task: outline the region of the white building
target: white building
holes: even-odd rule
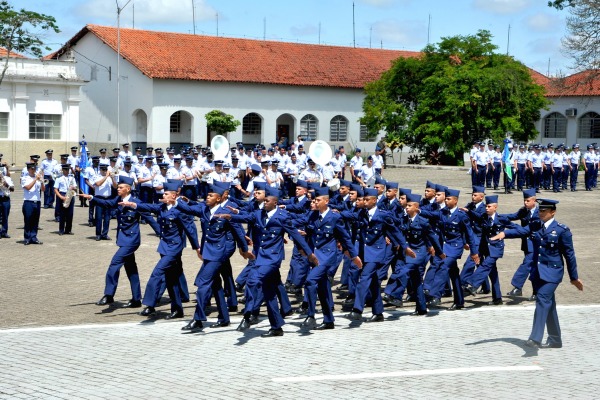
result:
[[[72,53],[77,61],[77,73],[89,81],[82,89],[80,129],[95,151],[97,147],[128,142],[133,145],[161,147],[182,144],[209,144],[211,137],[206,127],[205,114],[214,109],[221,110],[242,122],[237,131],[229,134],[229,143],[242,142],[247,144],[276,142],[282,135],[291,143],[300,135],[311,140],[320,139],[328,141],[332,146],[347,145],[373,151],[376,138],[367,139],[366,130],[358,123],[362,113],[363,89],[366,83],[376,79],[400,56],[414,56],[419,53],[410,52],[287,43],[125,29],[120,30],[120,49],[117,43],[117,28],[88,25],[77,34],[60,50],[49,57],[61,59]],[[117,70],[122,79],[117,81]],[[118,64],[118,52],[122,58]]]
[[[69,147],[77,143],[79,136],[79,120],[80,88],[85,82],[77,76],[74,61],[65,61],[29,59],[17,54],[11,53],[6,74],[0,86],[0,153],[4,153],[4,161],[21,165],[33,154],[43,155],[47,149],[53,149],[56,154],[68,152]],[[6,60],[6,50],[0,48],[0,61],[3,65]]]

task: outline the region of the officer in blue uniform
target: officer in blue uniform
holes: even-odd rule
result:
[[[316,264],[318,261],[306,241],[292,225],[292,219],[289,213],[277,207],[279,193],[276,188],[267,187],[263,209],[249,212],[240,212],[236,210],[240,214],[218,214],[217,218],[224,218],[236,222],[246,222],[252,230],[251,236],[254,244],[253,253],[256,258],[255,264],[247,280],[246,297],[246,305],[243,319],[237,329],[239,331],[244,331],[250,328],[252,312],[258,308],[262,302],[266,302],[270,328],[268,332],[261,335],[263,337],[283,336],[282,327],[285,322],[277,304],[277,294],[278,288],[281,284],[281,278],[279,270],[281,263],[285,256],[284,243],[284,236],[286,232],[299,245],[308,256],[310,261]]]
[[[482,186],[473,186],[472,191],[472,201],[465,206],[465,208],[461,208],[462,211],[466,212],[470,219],[475,241],[479,243],[481,239],[483,223],[486,217],[485,192],[485,188]],[[475,271],[476,265],[470,257],[464,263],[460,276],[462,282],[468,281]],[[487,278],[482,285],[482,294],[487,294],[490,290]]]
[[[365,189],[364,205],[367,211],[365,216],[363,236],[363,242],[359,252],[362,257],[357,260],[365,259],[355,293],[355,300],[352,312],[347,316],[352,320],[360,321],[367,297],[370,296],[372,303],[372,317],[367,321],[372,322],[380,322],[384,320],[383,313],[383,304],[380,291],[379,269],[386,268],[385,260],[382,256],[387,245],[386,238],[390,240],[392,246],[400,249],[405,254],[414,258],[416,254],[408,246],[397,221],[391,214],[377,208],[377,189]]]
[[[228,233],[232,234],[235,241],[239,246],[245,259],[251,257],[247,246],[242,227],[237,223],[214,217],[215,214],[224,212],[221,205],[222,197],[226,189],[211,184],[208,189],[207,200],[202,203],[195,203],[192,207],[183,201],[178,201],[176,208],[186,214],[193,215],[199,217],[202,229],[202,234],[200,246],[203,262],[194,282],[197,287],[197,301],[194,318],[181,330],[195,332],[200,331],[203,327],[202,322],[207,320],[205,309],[209,304],[211,296],[214,296],[218,310],[218,321],[211,328],[225,327],[230,325],[229,314],[220,275],[221,270],[231,255],[227,250]]]
[[[161,229],[159,246],[157,250],[161,257],[154,269],[146,285],[144,296],[141,303],[147,307],[139,315],[144,316],[150,316],[155,315],[155,307],[159,304],[161,284],[164,278],[171,301],[171,312],[166,319],[180,318],[184,317],[179,282],[179,278],[182,273],[180,258],[185,244],[185,234],[190,239],[191,245],[200,258],[201,254],[198,242],[197,232],[194,225],[186,224],[181,217],[182,213],[176,209],[176,197],[180,184],[173,182],[164,182],[163,202],[158,204],[151,204],[143,203],[138,199],[120,202],[119,205],[133,208],[141,212],[151,212],[157,215]]]
[[[130,201],[131,197],[131,188],[134,183],[132,178],[121,176],[117,189],[118,196],[111,199],[103,199],[84,194],[78,195],[86,199],[91,199],[90,204],[94,203],[106,209],[117,209],[117,231],[116,244],[119,248],[113,257],[111,261],[106,274],[104,296],[95,304],[104,305],[113,303],[118,284],[121,267],[124,267],[130,284],[132,297],[124,307],[131,308],[141,308],[141,292],[139,275],[135,258],[135,251],[139,248],[141,241],[139,222],[141,218],[153,218],[147,214],[143,214],[129,207],[120,206],[119,203]]]
[[[540,220],[523,228],[513,224],[514,229],[508,229],[491,239],[513,238],[529,236],[534,244],[534,253],[530,279],[537,293],[536,305],[532,330],[526,345],[535,348],[545,347],[550,348],[562,348],[562,337],[556,308],[555,291],[563,278],[565,263],[571,283],[579,290],[583,290],[583,283],[578,276],[577,265],[571,233],[568,227],[555,221],[556,205],[560,202],[550,199],[538,199]],[[548,337],[546,343],[542,344],[545,329],[547,329]]]
[[[22,212],[24,217],[24,245],[35,244],[43,244],[37,237],[41,206],[41,193],[44,192],[45,187],[41,173],[36,174],[36,163],[27,163],[26,166],[28,173],[21,178],[21,185],[24,191],[24,200],[22,208]]]

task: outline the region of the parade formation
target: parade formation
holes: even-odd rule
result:
[[[582,290],[570,229],[554,219],[559,201],[540,197],[541,190],[578,191],[578,170],[584,171],[586,192],[595,190],[600,153],[593,143],[582,156],[577,145],[563,145],[518,145],[506,140],[503,148],[491,142],[476,142],[470,154],[472,191],[467,194],[428,180],[421,189],[401,187],[401,183],[385,180],[385,149],[380,147],[364,160],[358,147],[349,159],[342,145],[333,152],[326,142],[314,141],[308,150],[300,138],[296,143],[247,146],[240,142],[231,148],[225,137],[217,136],[209,147],[153,148],[129,150],[129,143],[113,149],[111,158],[103,147],[96,156],[89,153],[85,140],[57,161],[50,148],[42,161],[34,154],[21,172],[20,183],[23,190],[24,245],[39,245],[38,228],[41,208],[53,209],[60,235],[71,235],[75,202],[89,210],[88,226],[95,228],[95,240],[109,240],[110,223],[116,219],[116,252],[109,264],[103,296],[95,303],[101,306],[113,304],[121,269],[124,265],[132,294],[126,308],[141,308],[140,316],[154,318],[165,290],[171,299],[168,319],[184,318],[183,303],[190,301],[181,255],[189,245],[202,263],[195,279],[196,303],[193,318],[181,329],[185,332],[202,332],[213,298],[218,311],[217,321],[210,328],[230,327],[230,314],[244,304],[238,331],[245,331],[258,322],[261,306],[265,304],[271,328],[262,337],[282,336],[285,319],[295,313],[304,316],[301,329],[321,331],[335,329],[334,298],[335,291],[350,321],[384,322],[384,309],[415,302],[413,316],[423,316],[441,304],[442,297],[453,297],[452,311],[465,309],[465,298],[479,293],[492,293],[491,306],[504,304],[497,271],[508,238],[522,238],[523,263],[514,267],[513,286],[504,296],[522,296],[529,278],[536,307],[533,328],[527,344],[532,347],[562,347],[562,342],[554,294],[566,267],[571,284]],[[148,224],[160,239],[157,252],[161,255],[142,292],[135,254],[141,244],[140,224]],[[6,163],[0,164],[0,238],[8,238],[11,195],[15,186]],[[524,206],[510,213],[499,213],[499,195],[485,192],[503,187],[505,194],[521,191]],[[237,250],[248,263],[236,278],[232,272],[231,258]],[[294,244],[288,274],[284,278],[280,272],[288,240]],[[333,282],[341,265],[341,280],[336,289]],[[469,254],[464,266],[458,265],[465,251]],[[364,309],[372,311],[369,319],[362,316]],[[542,339],[547,328],[548,340]]]

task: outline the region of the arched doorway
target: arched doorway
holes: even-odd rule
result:
[[[277,142],[282,144],[287,147],[291,143],[292,143],[296,140],[295,133],[295,126],[296,120],[293,115],[286,113],[279,116],[276,121]]]
[[[183,145],[190,145],[192,136],[193,116],[188,112],[183,110],[179,110],[170,115],[170,146],[173,147],[178,148]]]
[[[262,116],[256,113],[249,113],[244,116],[242,122],[242,141],[245,145],[256,144],[262,143],[262,130],[263,120]]]
[[[132,115],[134,130],[130,139],[132,150],[136,147],[142,147],[144,151],[148,144],[147,141],[147,133],[148,119],[147,115],[145,111],[141,109],[136,109]]]

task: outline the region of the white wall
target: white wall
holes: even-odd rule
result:
[[[548,110],[541,110],[541,120],[536,123],[536,127],[540,133],[539,142],[545,144],[552,142],[553,144],[564,143],[570,146],[576,143],[580,144],[581,149],[584,150],[589,143],[600,142],[600,138],[590,139],[583,139],[578,137],[578,126],[580,117],[586,113],[592,111],[600,114],[600,97],[589,96],[591,97],[570,97],[552,98],[550,99],[553,103]],[[567,117],[567,131],[566,138],[544,138],[544,118],[553,112],[557,112],[566,117],[565,111],[570,108],[577,108],[577,116],[573,117]]]

